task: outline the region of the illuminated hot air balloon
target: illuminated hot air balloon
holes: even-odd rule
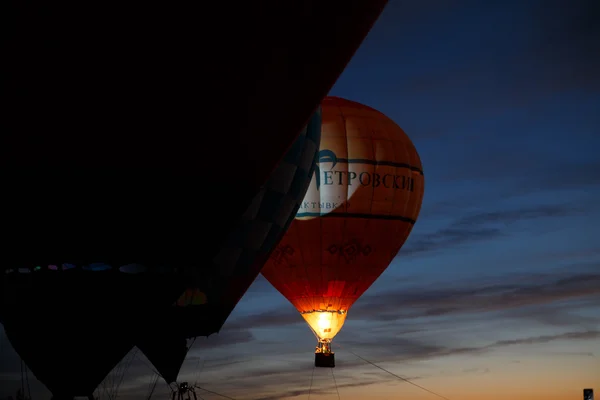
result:
[[[322,103],[322,133],[318,167],[298,214],[262,271],[266,279],[295,306],[318,338],[318,345],[315,356],[315,366],[331,368],[335,365],[330,343],[342,327],[353,304],[385,270],[406,240],[418,216],[424,192],[424,181],[421,162],[415,147],[401,128],[385,115],[365,105],[335,97],[326,97]]]
[[[188,288],[173,305],[157,312],[155,325],[146,330],[136,343],[167,383],[175,382],[188,350],[187,340],[201,336],[208,336],[219,331],[234,308],[255,279],[277,243],[281,238],[294,218],[310,184],[316,164],[320,140],[321,124],[320,110],[317,110],[305,128],[270,177],[265,186],[257,196],[229,238],[233,243],[229,248],[235,248],[240,236],[250,242],[257,242],[258,246],[244,246],[248,248],[256,248],[255,252],[243,254],[242,258],[226,250],[213,262],[221,268],[224,279],[215,282],[207,281],[201,276],[195,277],[186,282]]]

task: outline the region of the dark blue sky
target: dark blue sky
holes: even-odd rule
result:
[[[600,387],[600,128],[600,2],[571,0],[392,1],[330,93],[369,105],[393,118],[412,138],[423,160],[426,182],[425,200],[418,223],[397,259],[349,313],[347,323],[334,342],[339,364],[335,374],[342,399],[436,398],[357,359],[347,349],[452,399],[580,399],[582,387]],[[183,376],[212,390],[240,399],[280,399],[307,398],[315,339],[293,307],[260,277],[237,307],[220,335],[198,340],[186,363]],[[153,373],[139,354],[120,389],[124,399],[144,394]],[[310,398],[337,398],[330,371],[318,371]],[[2,366],[3,377],[20,379],[18,362],[11,355]],[[167,389],[159,384],[162,397]],[[206,393],[205,399],[220,398]]]

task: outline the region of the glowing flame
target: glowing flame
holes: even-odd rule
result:
[[[347,315],[345,311],[314,311],[302,313],[303,317],[315,334],[318,339],[333,339],[341,329],[345,321]]]

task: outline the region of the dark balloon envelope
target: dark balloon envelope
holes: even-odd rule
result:
[[[322,103],[322,136],[317,170],[297,216],[262,270],[264,277],[294,305],[319,339],[315,360],[317,366],[334,366],[330,343],[343,326],[350,308],[383,272],[397,254],[410,233],[419,213],[424,191],[424,179],[420,158],[410,139],[398,125],[378,111],[356,102],[334,97],[326,97]]]
[[[213,261],[221,273],[220,278],[211,280],[199,275],[189,280],[187,289],[174,304],[156,314],[156,323],[136,343],[149,360],[168,383],[175,382],[188,350],[186,339],[210,335],[219,331],[238,302],[255,279],[275,246],[287,229],[297,212],[313,175],[320,140],[321,124],[320,111],[317,111],[274,171],[262,190],[256,197],[242,219],[230,235],[228,241],[231,245],[223,251],[219,257]],[[256,251],[235,254],[240,240],[255,243],[245,248],[255,248]]]
[[[177,300],[189,279],[217,280],[220,272],[209,267],[246,210],[352,56],[387,2],[379,0],[296,1],[240,2],[233,13],[229,2],[148,4],[65,2],[9,3],[6,7],[7,25],[4,58],[3,93],[6,103],[0,158],[4,209],[2,233],[2,290],[0,318],[11,341],[37,377],[58,397],[88,394],[133,343],[135,335],[152,321],[154,310]],[[93,263],[111,266],[100,271]]]
[[[175,282],[177,275],[167,270],[162,272],[152,267],[135,275],[122,272],[117,268],[104,264],[106,268],[98,270],[87,265],[64,264],[41,264],[31,268],[3,268],[1,280],[1,299],[3,307],[0,317],[7,336],[17,353],[39,380],[44,383],[57,399],[90,395],[104,377],[132,347],[132,336],[127,330],[135,330],[135,323],[143,323],[149,312],[172,299],[177,293]]]

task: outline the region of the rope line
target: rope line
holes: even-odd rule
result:
[[[204,387],[197,386],[197,388],[204,391],[208,393],[214,394],[223,398],[231,400],[235,400],[234,398],[224,395],[220,393],[203,388]]]
[[[311,392],[313,384],[315,370],[316,368],[316,366],[313,366],[311,377],[309,389],[308,394],[308,400],[310,400]]]
[[[24,376],[24,363],[21,357],[20,362],[21,381],[21,392],[24,396],[25,395],[25,391]]]
[[[152,379],[150,383],[148,397],[147,395],[147,400],[149,400],[151,399],[157,385],[159,378],[160,380],[160,375],[156,373],[154,373]]]
[[[118,393],[122,384],[124,380],[125,375],[129,370],[133,362],[137,357],[138,350],[136,347],[129,356],[124,365],[118,381],[114,389],[114,399],[118,398]]]
[[[201,374],[203,372],[206,361],[206,357],[202,359],[202,364],[200,367],[200,358],[198,358],[198,361],[196,367],[196,371],[194,375],[196,376],[196,381],[194,382],[194,386],[198,386],[198,382]]]
[[[426,388],[415,383],[408,379],[394,373],[362,357],[349,349],[346,348],[347,351],[363,361],[391,375],[422,390],[438,397],[445,400],[450,400],[450,399],[442,395],[432,391]],[[337,346],[344,348],[338,341]]]
[[[332,375],[333,381],[336,389],[338,400],[340,400],[340,396],[338,387],[334,373],[334,368],[330,368]]]
[[[25,375],[27,390],[27,395],[29,399],[30,400],[31,400],[31,391],[29,379],[29,373],[28,375],[29,370],[26,364],[24,365],[25,369]]]

